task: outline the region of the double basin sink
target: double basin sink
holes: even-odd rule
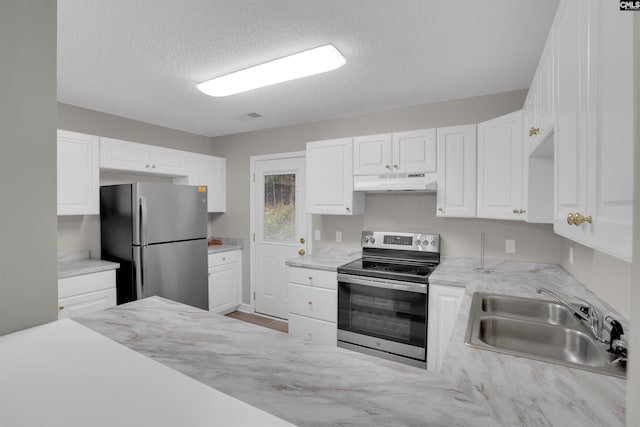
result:
[[[565,306],[557,302],[528,298],[476,292],[473,296],[465,339],[465,343],[471,347],[503,353],[618,377],[626,378],[626,366],[616,361],[616,357],[607,351],[608,346],[593,339],[588,328]]]

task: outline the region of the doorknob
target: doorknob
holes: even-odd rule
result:
[[[305,239],[304,238],[300,238],[300,243],[303,244],[305,243]]]
[[[301,256],[305,255],[306,252],[304,251],[306,250],[300,249],[298,252],[299,255]]]

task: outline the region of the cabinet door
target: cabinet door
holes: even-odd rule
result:
[[[57,215],[99,215],[99,137],[73,132],[58,130],[57,137]]]
[[[587,9],[581,0],[570,0],[560,4],[558,11],[557,26],[555,30],[556,46],[555,56],[556,64],[556,115],[555,140],[555,201],[554,232],[581,243],[588,244],[587,227],[577,227],[568,223],[568,214],[580,213],[587,214],[587,161],[588,139],[593,137],[588,134],[587,122],[588,110],[588,87],[590,83],[588,69],[588,51],[589,41]]]
[[[353,138],[354,150],[354,175],[386,174],[392,172],[392,149],[391,134],[374,135],[357,137]]]
[[[353,193],[353,142],[351,138],[345,138],[332,140],[311,142],[307,143],[306,158],[307,182],[307,213],[318,214],[350,215],[364,213],[364,193]]]
[[[429,286],[428,318],[427,369],[431,371],[439,371],[442,365],[450,341],[457,316],[464,294],[466,288],[431,284]]]
[[[104,169],[113,170],[137,172],[150,172],[151,168],[149,161],[149,146],[132,142],[103,137],[100,137],[100,168]]]
[[[460,217],[475,217],[476,211],[476,125],[471,125],[442,128],[437,129],[437,174],[438,178],[437,189],[437,216]]]
[[[617,4],[613,2],[597,1],[591,15],[598,20],[598,25],[592,31],[592,45],[598,52],[591,52],[590,57],[595,60],[591,74],[597,76],[597,99],[597,136],[589,150],[588,177],[591,182],[589,193],[588,210],[582,214],[592,217],[593,224],[582,224],[580,228],[591,229],[593,234],[589,246],[631,262],[632,248],[633,187],[634,112],[633,95],[630,84],[633,80],[633,14],[620,12]]]
[[[188,176],[174,178],[173,182],[179,184],[207,186],[208,212],[226,212],[226,159],[218,157],[205,155],[194,153],[189,153]]]
[[[551,33],[547,41],[541,57],[536,76],[536,90],[537,94],[536,99],[537,123],[536,126],[539,130],[538,135],[540,142],[546,137],[553,128],[554,122],[554,44],[553,33]]]
[[[226,314],[236,309],[240,305],[239,290],[241,285],[239,281],[239,264],[235,262],[215,267],[209,268],[208,284],[209,296],[209,311],[215,312],[221,314]]]
[[[71,318],[84,315],[108,308],[116,306],[116,288],[87,293],[64,298],[58,300],[59,306],[58,319]]]
[[[520,211],[521,209],[522,125],[522,110],[485,122],[477,125],[478,139],[478,190],[477,216],[481,218],[510,219],[522,219]]]
[[[161,147],[149,146],[149,161],[151,173],[169,176],[188,176],[188,152],[171,149]]]
[[[436,155],[436,130],[433,129],[412,131],[393,133],[393,163],[392,168],[394,173],[435,173],[437,160]]]

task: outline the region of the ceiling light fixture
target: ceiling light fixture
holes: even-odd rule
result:
[[[196,87],[202,92],[213,97],[222,97],[258,88],[337,69],[347,62],[344,57],[331,43],[323,46],[301,52],[239,71],[235,72],[200,83]]]

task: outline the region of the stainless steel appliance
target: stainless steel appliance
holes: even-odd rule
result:
[[[428,305],[428,277],[440,262],[440,236],[426,233],[381,232],[363,231],[361,241],[363,252],[362,258],[338,268],[338,346],[419,367],[426,368]]]
[[[100,190],[101,242],[102,259],[118,262],[120,266],[116,273],[117,299],[120,304],[155,295],[208,310],[207,245],[207,196],[206,187],[151,183],[135,183],[119,185],[102,186]]]

